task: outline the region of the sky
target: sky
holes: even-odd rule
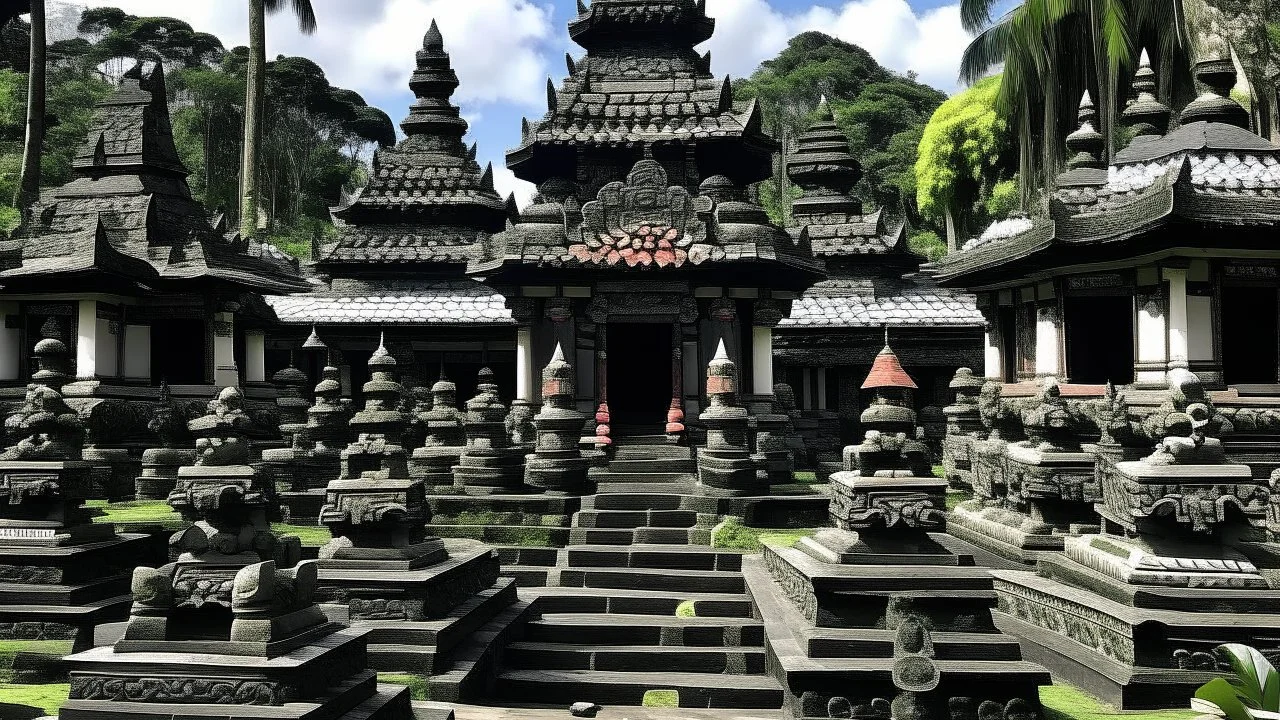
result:
[[[582,55],[584,51],[569,40],[566,24],[576,13],[576,0],[312,0],[320,29],[312,36],[301,35],[289,11],[268,18],[268,55],[303,55],[320,64],[332,84],[359,92],[369,104],[381,108],[398,124],[414,97],[406,86],[422,37],[433,18],[437,20],[461,84],[453,99],[471,125],[470,140],[478,142],[480,163],[493,161],[499,192],[515,192],[522,205],[534,193],[531,185],[517,180],[503,165],[504,150],[519,143],[520,117],[540,118],[546,110],[546,78],[561,79],[566,73],[564,54]],[[763,61],[776,55],[796,33],[817,29],[866,48],[883,66],[899,72],[916,71],[922,81],[949,93],[958,89],[956,79],[960,56],[969,38],[960,25],[958,5],[940,0],[707,0],[708,13],[717,20],[715,36],[699,49],[710,50],[716,76],[746,77]],[[132,14],[177,16],[198,30],[216,34],[227,48],[247,44],[247,3],[239,0],[78,0],[79,6],[117,6]]]

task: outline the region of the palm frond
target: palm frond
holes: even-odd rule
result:
[[[961,23],[966,32],[976,35],[988,26],[992,20],[991,12],[996,0],[961,0],[960,5]]]
[[[263,0],[264,7],[268,13],[275,13],[284,9],[286,5],[290,6],[298,22],[299,29],[305,34],[309,35],[314,33],[318,27],[315,13],[311,0]]]
[[[966,48],[960,61],[959,79],[962,84],[971,85],[984,77],[1006,60],[1010,48],[1015,27],[1014,20],[1019,8],[1015,9],[976,35]]]

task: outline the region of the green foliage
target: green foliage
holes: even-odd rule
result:
[[[1191,720],[1198,717],[1198,713],[1186,710],[1126,711],[1118,710],[1101,703],[1091,696],[1075,687],[1056,680],[1057,685],[1040,687],[1040,697],[1044,711],[1044,720]]]
[[[856,191],[866,202],[913,205],[915,192],[914,169],[919,132],[932,112],[946,97],[943,93],[917,82],[913,75],[901,76],[882,67],[862,48],[815,31],[798,34],[776,58],[764,62],[750,78],[734,83],[735,95],[740,99],[754,98],[760,103],[766,127],[785,144],[788,152],[794,149],[794,140],[809,125],[820,98],[826,95],[840,129],[849,137],[851,153],[863,163],[864,177]],[[788,186],[781,158],[775,164],[773,181],[761,184],[761,199],[774,222],[789,220],[790,201],[781,189]]]
[[[94,106],[111,92],[111,86],[99,77],[92,75],[84,75],[74,70],[59,70],[50,73],[47,96],[47,113],[54,121],[47,127],[41,159],[42,173],[42,182],[46,187],[64,184],[71,179],[73,159],[77,150],[85,141],[93,118]]]
[[[54,684],[28,685],[0,684],[0,703],[29,706],[40,709],[49,715],[54,716],[58,715],[58,709],[69,697],[70,685],[66,683],[52,683]]]
[[[936,261],[947,254],[947,244],[935,231],[923,231],[913,234],[907,241],[908,249],[912,252],[925,258],[929,261]]]
[[[680,603],[677,607],[675,613],[675,617],[688,618],[696,617],[696,602],[691,600],[687,600]]]
[[[952,511],[961,504],[969,501],[973,499],[973,492],[965,490],[958,490],[948,489],[946,496],[946,507],[947,511]]]
[[[1241,644],[1224,644],[1215,649],[1218,655],[1231,666],[1232,675],[1226,678],[1214,678],[1197,690],[1193,707],[1233,720],[1253,720],[1251,709],[1273,713],[1280,712],[1280,675],[1272,664],[1257,649]]]
[[[1019,209],[1020,201],[1020,192],[1019,181],[1017,177],[997,182],[991,187],[991,192],[984,200],[986,215],[993,220],[1007,219],[1011,214]]]
[[[795,471],[793,474],[793,478],[796,483],[807,483],[811,484],[817,482],[816,473],[812,471]]]
[[[415,701],[426,701],[430,699],[429,686],[428,680],[422,676],[405,673],[378,673],[378,679],[379,683],[405,686],[409,688],[411,699]]]
[[[643,707],[657,708],[676,708],[680,707],[679,692],[675,690],[655,690],[647,690],[643,697],[642,704]]]
[[[999,179],[1003,156],[1009,146],[1007,125],[997,112],[996,102],[1002,80],[997,75],[980,81],[967,90],[950,98],[936,110],[923,130],[915,172],[917,187],[917,202],[920,213],[941,223],[948,211],[963,214],[980,198],[983,188],[993,186]]]

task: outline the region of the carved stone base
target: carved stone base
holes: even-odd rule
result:
[[[526,457],[525,474],[525,483],[531,487],[538,488],[552,494],[581,495],[587,489],[589,461],[575,450],[560,452],[561,458],[551,453],[530,454]]]
[[[449,557],[430,566],[405,571],[398,562],[377,563],[368,561],[354,562],[322,558],[320,562],[318,596],[326,601],[348,605],[351,620],[396,620],[419,621],[443,617],[455,607],[496,582],[499,570],[497,552],[479,542],[464,540],[448,540],[446,546]]]
[[[1260,574],[1252,562],[1241,553],[1216,543],[1156,542],[1142,538],[1123,538],[1111,535],[1090,535],[1067,539],[1065,543],[1066,557],[1086,567],[1122,582],[1134,585],[1198,588],[1246,589],[1269,589],[1269,583]]]
[[[748,496],[768,494],[768,484],[757,476],[756,464],[746,452],[718,451],[704,449],[697,455],[699,487],[706,494],[718,496]]]
[[[454,488],[453,468],[458,465],[464,449],[462,446],[428,446],[415,449],[409,461],[409,477],[423,482],[430,493],[451,492]]]
[[[984,507],[979,500],[963,503],[948,514],[947,523],[948,533],[990,552],[1021,563],[1034,564],[1040,557],[1063,550],[1065,536],[1054,533],[1052,528],[1025,515],[1004,508]]]
[[[139,474],[141,466],[139,460],[131,457],[127,449],[106,449],[89,447],[83,450],[83,460],[93,466],[92,474],[94,491],[89,497],[102,498],[113,500],[128,499],[134,495],[133,481]]]

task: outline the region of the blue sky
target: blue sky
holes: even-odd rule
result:
[[[558,80],[565,74],[564,53],[583,54],[568,38],[566,23],[575,14],[576,0],[313,0],[320,29],[314,36],[303,37],[287,14],[269,19],[268,54],[304,55],[316,61],[334,84],[360,92],[370,104],[382,108],[398,124],[413,98],[406,85],[416,51],[432,18],[437,18],[462,85],[454,99],[472,125],[471,139],[479,143],[479,160],[494,162],[499,190],[515,191],[521,200],[527,200],[532,187],[516,181],[503,167],[504,150],[518,142],[521,116],[540,117],[545,111],[545,85],[548,75]],[[717,19],[717,34],[703,48],[712,51],[714,73],[736,77],[749,75],[761,61],[776,55],[797,32],[818,29],[864,47],[883,65],[899,72],[916,71],[922,80],[950,93],[956,89],[956,67],[968,37],[959,26],[958,6],[950,0],[708,0],[708,13]],[[231,0],[80,0],[82,6],[118,6],[136,15],[177,15],[200,30],[217,34],[228,48],[247,42],[245,3]]]

